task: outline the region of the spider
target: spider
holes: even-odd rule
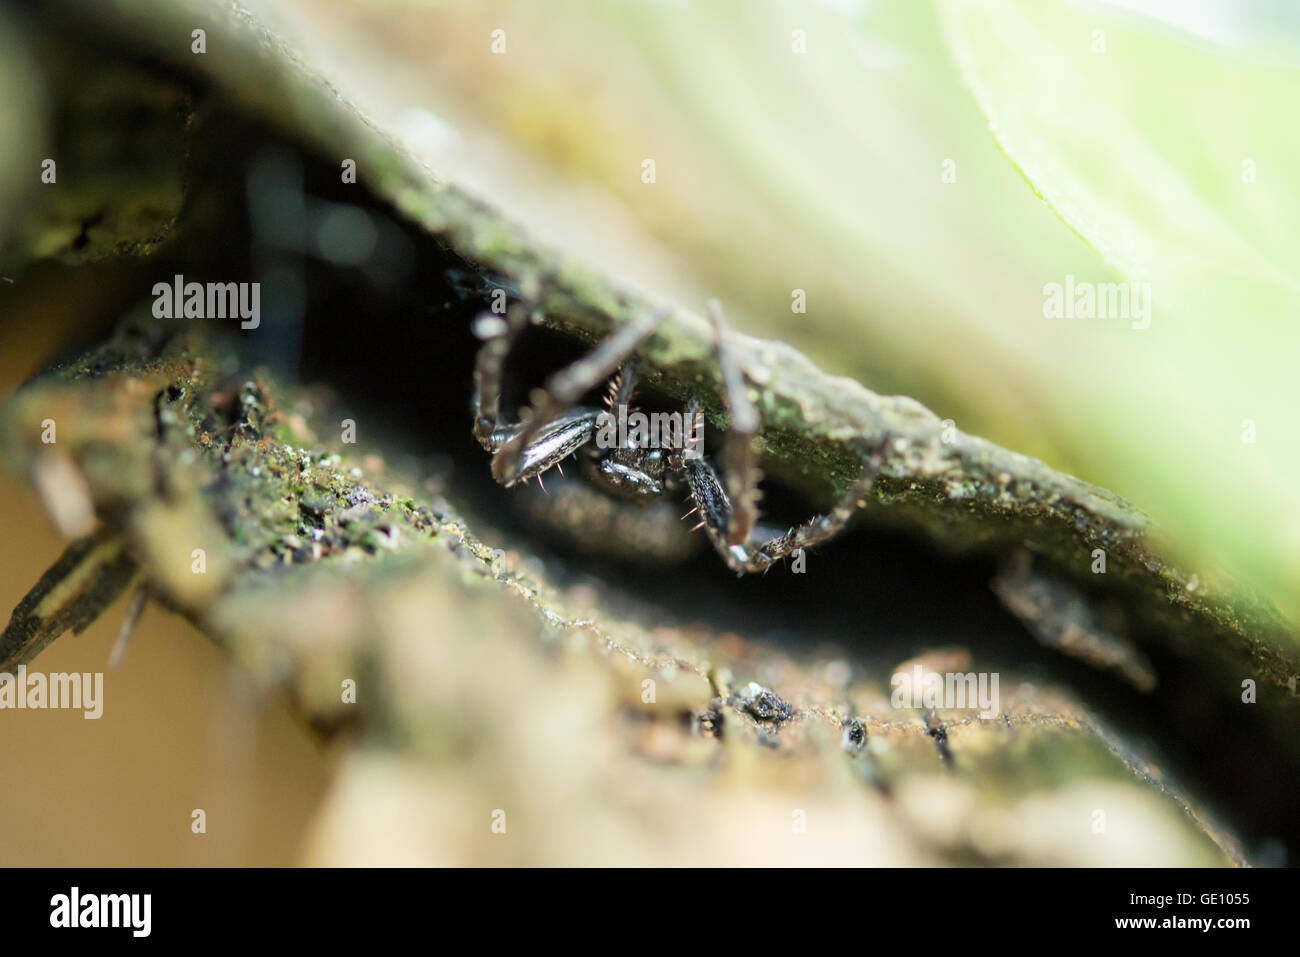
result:
[[[484,340],[477,357],[474,378],[474,436],[492,456],[491,473],[501,485],[511,487],[541,475],[574,454],[580,459],[587,481],[604,494],[644,508],[670,492],[684,490],[693,506],[684,518],[698,513],[698,524],[725,563],[739,575],[765,571],[774,563],[837,534],[861,505],[880,467],[879,457],[872,456],[858,479],[831,511],[785,531],[759,522],[755,439],[760,424],[758,412],[746,393],[745,381],[729,345],[720,305],[711,299],[707,311],[714,330],[714,347],[724,381],[723,398],[730,422],[725,441],[725,484],[712,463],[684,442],[668,448],[650,448],[636,433],[606,449],[593,442],[603,417],[601,408],[579,404],[586,394],[608,381],[607,407],[630,406],[637,390],[638,370],[633,354],[670,313],[664,308],[622,326],[585,355],[548,378],[518,422],[501,417],[500,405],[504,364],[513,343],[528,321],[525,310],[514,306],[505,317],[487,312],[474,321],[475,334]],[[694,395],[686,404],[686,422],[696,422],[703,403]]]

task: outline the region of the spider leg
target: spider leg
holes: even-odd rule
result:
[[[733,512],[730,500],[719,476],[709,461],[702,457],[681,460],[680,466],[685,472],[686,483],[695,507],[686,516],[698,513],[699,521],[695,528],[702,527],[714,547],[733,569],[737,567],[735,562],[745,560],[747,553],[743,546],[727,544],[726,533]],[[688,415],[693,415],[698,408],[698,400],[692,399],[688,405]]]
[[[841,497],[828,514],[816,516],[783,534],[749,546],[747,559],[737,571],[748,572],[764,570],[774,562],[800,550],[814,546],[835,536],[841,531],[858,509],[865,507],[868,495],[882,467],[881,457],[876,453],[869,458],[858,478]]]
[[[724,399],[730,422],[725,441],[725,471],[727,496],[731,504],[730,515],[725,526],[725,539],[728,546],[742,546],[747,542],[758,520],[758,483],[762,475],[757,466],[757,455],[754,440],[760,425],[758,412],[748,397],[743,374],[726,340],[727,330],[720,303],[711,299],[707,305],[707,312],[714,329],[715,349],[724,380]]]
[[[568,412],[577,411],[573,408],[583,394],[610,377],[641,343],[654,332],[669,313],[669,308],[661,308],[646,316],[640,317],[621,327],[588,353],[549,378],[543,388],[533,393],[531,410],[521,427],[495,450],[492,465],[493,476],[503,485],[512,485],[522,477],[526,466],[527,452],[543,432],[549,434],[553,423]]]
[[[606,397],[606,405],[609,411],[616,415],[620,406],[630,407],[637,383],[638,375],[638,369],[634,360],[628,360],[621,367],[616,377],[611,380],[609,391]]]
[[[486,450],[495,453],[518,428],[501,422],[500,407],[503,368],[509,351],[519,334],[527,325],[527,312],[519,306],[513,306],[504,317],[489,312],[479,315],[474,322],[474,333],[484,341],[477,354],[474,375],[474,436]]]
[[[540,482],[541,474],[559,463],[590,441],[597,433],[597,424],[601,411],[595,408],[579,407],[561,413],[536,432],[531,442],[522,448],[515,469],[504,478],[494,475],[502,484],[508,487],[536,476]]]
[[[772,564],[801,549],[814,546],[838,534],[857,510],[866,505],[866,498],[881,468],[880,455],[872,455],[860,475],[827,515],[819,515],[784,533],[774,534],[756,543],[732,544],[726,533],[733,514],[730,500],[715,469],[704,458],[685,462],[687,480],[693,501],[701,516],[701,523],[714,547],[730,568],[740,574],[766,571]]]
[[[475,421],[474,434],[484,448],[495,454],[523,430],[522,424],[502,420],[500,413],[501,386],[504,363],[511,347],[528,322],[526,309],[515,305],[504,318],[492,313],[483,313],[474,321],[474,333],[484,340],[476,359],[474,401]],[[589,440],[595,432],[596,410],[575,409],[555,417],[535,432],[530,443],[521,449],[517,472],[506,485],[539,476]]]
[[[731,527],[734,514],[731,501],[717,472],[708,460],[701,457],[682,462],[694,507],[688,515],[698,513],[699,520],[692,530],[703,528],[711,544],[729,567],[738,574],[766,570],[775,559],[741,544],[731,544],[726,531]],[[688,409],[696,404],[693,400]]]

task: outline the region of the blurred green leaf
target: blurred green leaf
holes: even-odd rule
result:
[[[1192,560],[1225,562],[1296,614],[1295,580],[1300,570],[1300,520],[1294,494],[1300,451],[1294,424],[1300,351],[1300,236],[1295,231],[1300,199],[1291,171],[1300,146],[1300,131],[1285,118],[1300,97],[1298,71],[1212,47],[1166,25],[1097,5],[1042,4],[1011,0],[944,2],[941,13],[950,47],[999,144],[1037,193],[1104,261],[1127,279],[1150,284],[1154,302],[1150,329],[1111,329],[1078,344],[1085,351],[1061,366],[1067,378],[1105,358],[1106,376],[1093,380],[1081,417],[1097,448],[1092,477],[1123,491],[1159,515]],[[1254,423],[1256,442],[1248,442],[1246,419]]]

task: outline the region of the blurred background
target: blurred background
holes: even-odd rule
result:
[[[178,617],[153,605],[144,613],[125,666],[104,676],[105,711],[98,720],[85,720],[79,710],[6,711],[0,742],[0,762],[5,768],[0,813],[10,825],[0,858],[1,866],[186,866],[289,865],[299,858],[304,833],[325,789],[329,767],[327,754],[291,719],[280,701],[262,702],[210,641]],[[0,555],[0,601],[15,606],[39,571],[53,562],[63,548],[33,492],[8,480],[0,481],[0,525],[6,533]],[[66,636],[41,655],[39,669],[50,672],[103,672],[125,609],[125,599],[80,636]],[[193,808],[204,808],[215,836],[190,833]]]
[[[1294,104],[1300,100],[1300,10],[1285,2],[942,0],[624,0],[620,2],[245,0],[382,127],[395,131],[436,173],[488,199],[539,237],[647,291],[697,307],[710,295],[724,300],[734,327],[792,343],[828,371],[853,377],[879,392],[910,394],[959,427],[1118,492],[1154,515],[1189,568],[1222,567],[1291,616],[1300,615],[1300,510],[1294,492],[1299,471],[1300,247]],[[0,863],[291,863],[325,787],[331,760],[275,703],[256,702],[209,643],[178,618],[149,607],[122,673],[109,673],[106,692],[117,704],[95,723],[75,713],[6,714],[0,757],[7,772],[0,813],[21,822]],[[32,491],[0,478],[0,608],[13,606],[62,549]],[[0,115],[0,164],[28,163],[19,134],[45,124],[39,52],[7,43],[0,28],[0,71],[19,94]],[[1153,300],[1147,329],[1125,319],[1047,318],[1044,286],[1075,283],[1149,282]],[[0,396],[6,396],[75,338],[49,312],[39,329],[0,318]],[[100,670],[119,622],[121,606],[81,636],[61,639],[41,659],[46,670]],[[171,815],[181,794],[205,793],[208,813],[242,821],[243,841],[196,842]],[[0,191],[8,215],[19,177],[5,170]],[[157,829],[143,834],[137,822],[155,801]]]
[[[5,710],[0,728],[0,819],[10,822],[0,855],[0,866],[188,866],[285,865],[297,860],[303,835],[324,792],[332,763],[326,751],[294,722],[281,699],[266,700],[208,639],[182,618],[153,603],[145,609],[121,669],[106,666],[129,602],[125,595],[80,636],[68,634],[45,650],[34,667],[46,672],[105,672],[103,714],[87,721],[79,710]],[[67,546],[32,486],[6,470],[0,472],[0,616],[4,619]],[[6,397],[83,332],[74,326],[83,314],[58,310],[58,297],[17,300],[0,289],[0,303],[18,315],[42,315],[41,324],[0,322],[0,394]],[[93,273],[80,275],[77,300],[92,309],[105,286]],[[202,807],[213,823],[213,836],[192,834],[190,813]],[[50,289],[49,276],[24,288]]]

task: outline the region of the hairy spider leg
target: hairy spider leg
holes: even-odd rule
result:
[[[474,320],[474,332],[484,341],[477,354],[474,375],[474,435],[485,450],[495,453],[517,430],[518,426],[501,422],[500,405],[504,365],[512,345],[527,324],[527,310],[517,305],[509,309],[505,318],[492,313],[483,313]]]
[[[766,571],[772,564],[802,549],[814,546],[838,534],[858,509],[865,506],[866,498],[874,483],[880,468],[878,457],[873,457],[866,465],[861,475],[840,499],[828,514],[815,516],[802,524],[781,534],[773,534],[760,526],[757,530],[769,536],[755,544],[729,545],[723,532],[729,519],[730,504],[715,471],[704,459],[690,464],[687,476],[692,495],[703,518],[703,525],[714,547],[730,568],[740,574]]]
[[[695,527],[703,527],[711,543],[729,567],[739,575],[765,571],[774,563],[801,549],[814,546],[838,534],[858,509],[865,506],[867,497],[881,468],[881,457],[877,453],[868,459],[860,476],[838,501],[828,514],[815,516],[802,524],[783,533],[774,533],[770,527],[750,526],[750,537],[756,531],[765,536],[756,542],[733,543],[728,533],[735,514],[730,498],[714,467],[704,458],[682,461],[694,507],[688,515],[698,511],[701,520]],[[688,414],[699,409],[699,401],[693,398],[688,405]]]
[[[503,420],[500,413],[500,402],[504,365],[510,349],[520,333],[528,325],[528,311],[522,307],[514,305],[504,317],[486,312],[475,319],[474,333],[484,340],[476,358],[474,377],[475,436],[485,449],[495,454],[522,430],[522,423]],[[590,440],[595,430],[596,410],[575,409],[556,417],[539,430],[521,456],[517,475],[507,484],[536,477],[541,485],[541,474]]]
[[[589,442],[595,435],[601,410],[588,407],[577,407],[561,413],[535,434],[533,441],[522,450],[516,469],[504,479],[498,478],[502,485],[509,487],[519,482],[536,477],[541,485],[541,475],[551,467],[558,467],[560,462]]]
[[[748,541],[758,520],[758,484],[762,476],[757,466],[755,439],[760,424],[758,412],[748,397],[743,374],[727,340],[728,332],[720,302],[710,299],[706,310],[714,331],[715,350],[724,381],[723,397],[730,421],[725,441],[724,454],[725,487],[731,506],[731,514],[725,526],[725,538],[727,546],[742,546]]]
[[[587,392],[611,376],[644,340],[654,332],[671,311],[666,306],[622,326],[600,344],[565,368],[549,377],[542,389],[533,391],[531,408],[521,428],[494,452],[491,468],[494,476],[503,485],[510,486],[520,479],[530,457],[527,452],[540,434],[549,433],[553,423],[567,412],[573,411],[578,400]]]
[[[773,536],[758,544],[746,547],[743,561],[738,554],[736,562],[728,561],[729,566],[741,574],[749,572],[764,571],[772,564],[802,549],[812,547],[837,535],[858,510],[866,506],[867,498],[881,469],[881,458],[874,454],[867,461],[860,476],[839,500],[828,514],[816,516],[781,535]]]
[[[635,360],[628,360],[621,367],[617,375],[611,380],[605,400],[606,408],[615,415],[620,406],[631,407],[633,397],[637,383],[638,371]]]

